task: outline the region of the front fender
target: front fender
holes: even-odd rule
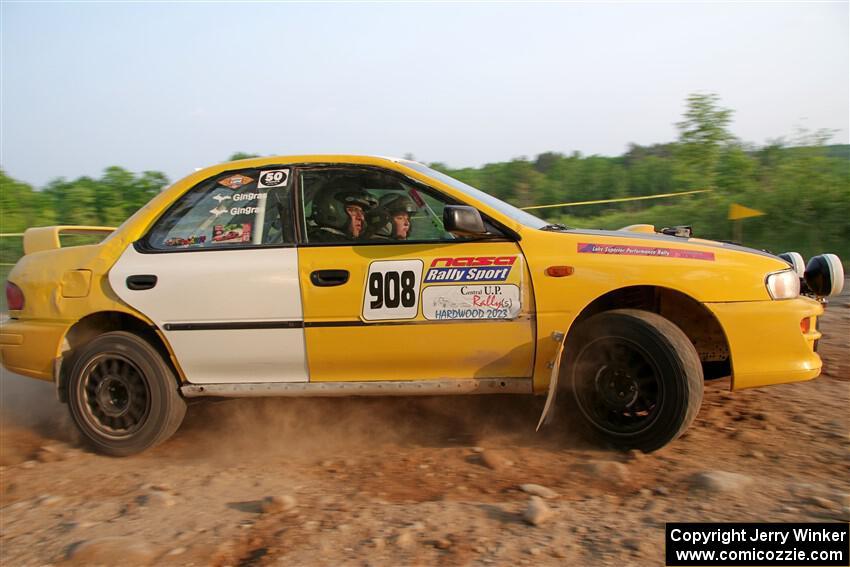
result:
[[[526,258],[535,297],[537,325],[536,357],[533,383],[536,394],[546,392],[559,347],[549,337],[556,332],[566,335],[581,313],[598,298],[622,288],[645,286],[670,289],[687,296],[699,303],[764,301],[770,299],[765,284],[765,275],[789,267],[781,259],[759,252],[749,252],[719,243],[672,238],[642,238],[635,233],[602,233],[595,231],[548,232],[537,230],[523,230],[519,244]],[[547,267],[570,266],[570,275],[559,277],[547,275]],[[596,244],[610,247],[602,249],[587,247]],[[646,252],[649,247],[660,252],[651,255]]]

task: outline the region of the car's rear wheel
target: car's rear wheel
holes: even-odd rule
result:
[[[185,415],[186,405],[178,390],[178,385],[173,373],[160,354],[145,340],[131,333],[120,331],[100,335],[82,348],[75,360],[68,384],[68,400],[71,416],[85,438],[97,451],[114,456],[126,456],[140,452],[166,440],[177,430]]]
[[[570,340],[566,358],[569,387],[581,415],[594,434],[619,448],[651,451],[660,448],[680,436],[696,417],[703,396],[703,372],[698,355],[693,345],[680,328],[658,314],[639,310],[623,309],[601,313],[582,322]]]

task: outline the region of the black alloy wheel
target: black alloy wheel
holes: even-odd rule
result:
[[[680,436],[695,418],[702,400],[703,388],[702,368],[694,346],[680,328],[658,314],[638,310],[625,309],[605,312],[591,317],[581,323],[569,340],[566,357],[568,385],[581,415],[593,433],[607,442],[623,449],[656,450]]]
[[[659,369],[652,359],[640,345],[621,337],[604,337],[593,340],[583,348],[576,363],[578,372],[584,375],[591,372],[592,377],[581,381],[577,384],[575,394],[579,401],[579,407],[588,413],[591,420],[601,428],[615,435],[625,435],[637,433],[649,427],[658,416],[658,409],[663,401],[664,391]]]
[[[142,373],[132,361],[118,353],[103,353],[93,357],[84,370],[78,385],[83,391],[79,394],[84,400],[82,416],[90,426],[98,430],[105,436],[117,439],[130,436],[143,425],[149,413],[150,392]]]
[[[68,403],[71,416],[86,440],[99,452],[114,456],[132,455],[165,441],[177,430],[185,415],[186,405],[179,392],[177,379],[170,367],[156,349],[143,338],[130,332],[116,331],[102,334],[80,348],[75,357],[68,384]]]

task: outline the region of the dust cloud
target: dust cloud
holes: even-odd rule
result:
[[[245,399],[197,402],[190,407],[183,425],[172,440],[161,449],[187,456],[214,456],[220,458],[271,455],[307,460],[338,457],[341,453],[378,452],[390,450],[394,447],[429,447],[478,445],[496,439],[535,438],[534,427],[542,406],[542,397],[488,395],[477,396],[426,398],[387,397],[375,398],[292,398]]]
[[[65,408],[57,399],[53,382],[32,379],[8,372],[5,368],[0,371],[0,407],[4,420],[17,425],[38,428],[55,424],[65,416]]]
[[[150,452],[151,456],[159,456],[231,460],[271,456],[309,460],[410,447],[470,446],[511,440],[523,443],[562,443],[564,439],[552,439],[552,428],[535,434],[534,427],[542,409],[544,397],[500,395],[450,397],[274,398],[221,400],[203,399],[191,400],[184,423],[171,440]],[[0,452],[5,463],[21,462],[42,445],[55,441],[80,445],[80,436],[72,422],[66,406],[58,401],[53,384],[13,374],[4,369],[0,378]]]
[[[26,461],[37,448],[52,441],[73,442],[77,440],[77,434],[64,405],[57,400],[55,390],[52,383],[19,376],[0,368],[0,429],[0,464],[5,465]]]

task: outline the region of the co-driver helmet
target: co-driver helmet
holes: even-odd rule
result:
[[[391,217],[401,213],[407,213],[411,215],[417,212],[418,209],[412,200],[404,194],[396,193],[390,193],[381,197],[378,202],[378,206],[373,209],[367,217],[367,222],[369,234],[387,238],[395,237]]]

